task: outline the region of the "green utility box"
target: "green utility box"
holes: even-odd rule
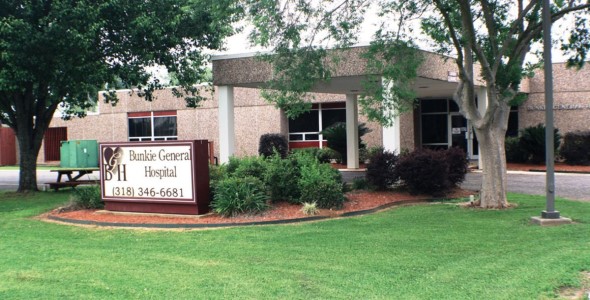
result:
[[[98,144],[96,140],[72,140],[70,141],[62,141],[60,148],[60,166],[67,168],[93,168],[98,167],[99,163],[98,158]]]

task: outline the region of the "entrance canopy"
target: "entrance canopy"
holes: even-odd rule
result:
[[[272,69],[270,64],[257,58],[255,52],[246,54],[214,56],[212,60],[213,66],[213,84],[217,87],[219,99],[220,157],[221,162],[226,162],[234,152],[234,146],[235,132],[233,126],[233,87],[262,88],[272,79]],[[355,47],[339,51],[340,62],[332,74],[330,82],[326,83],[319,83],[309,92],[316,93],[346,94],[347,136],[348,140],[358,140],[358,118],[357,97],[362,91],[362,85],[369,75],[381,75],[367,73],[367,67],[366,60],[361,56],[369,47]],[[458,71],[455,61],[451,58],[428,52],[423,52],[424,61],[418,71],[418,76],[415,81],[414,86],[418,98],[451,98],[458,84]],[[399,121],[394,120],[394,126],[389,128],[383,128],[383,145],[385,149],[399,153],[400,147],[400,134]],[[358,168],[358,149],[358,143],[348,143],[348,168]]]
[[[218,86],[228,86],[254,88],[264,88],[264,83],[272,79],[272,70],[270,64],[257,58],[255,53],[246,53],[244,54],[214,56],[212,60],[213,68],[213,85]],[[415,87],[419,98],[438,97],[451,97],[456,87],[458,79],[458,72],[456,64],[453,59],[432,53],[423,51],[424,61],[418,71],[418,76],[415,82]],[[359,94],[362,89],[362,81],[368,76],[366,62],[361,56],[368,47],[355,47],[341,51],[341,62],[334,71],[330,82],[316,85],[310,92],[340,94]]]

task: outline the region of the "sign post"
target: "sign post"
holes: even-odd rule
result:
[[[101,194],[106,210],[134,212],[184,214],[203,214],[209,211],[209,180],[208,157],[208,144],[206,140],[191,141],[112,143],[100,143]]]

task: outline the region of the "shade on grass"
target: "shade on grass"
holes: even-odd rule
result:
[[[195,298],[218,299],[245,298],[255,299],[274,298],[298,299],[321,298],[456,299],[533,299],[552,297],[558,286],[578,284],[580,270],[590,270],[590,203],[572,202],[558,199],[557,206],[563,215],[574,219],[576,224],[550,228],[528,225],[529,218],[540,213],[544,206],[543,197],[510,194],[511,202],[519,204],[517,208],[504,211],[489,211],[460,208],[452,204],[436,204],[401,207],[372,215],[295,225],[247,227],[199,231],[161,231],[82,228],[42,222],[31,217],[67,201],[68,193],[46,192],[23,198],[0,193],[0,299],[19,298],[163,298],[170,299]]]

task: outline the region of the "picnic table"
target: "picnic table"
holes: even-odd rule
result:
[[[96,168],[64,168],[52,169],[49,171],[57,173],[57,182],[47,182],[50,188],[54,189],[56,191],[63,187],[70,187],[74,188],[79,185],[88,184],[97,184],[100,180],[92,179],[82,179],[83,176],[91,174],[95,171],[99,171],[99,168],[95,167]],[[62,181],[65,174],[67,180]]]

